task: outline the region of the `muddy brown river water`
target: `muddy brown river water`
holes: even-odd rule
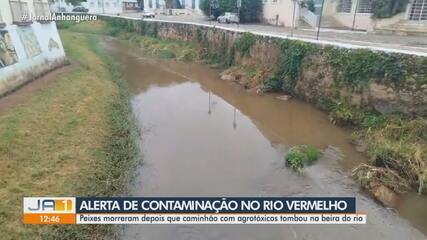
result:
[[[144,162],[135,181],[133,195],[150,197],[183,196],[233,196],[238,197],[275,196],[328,196],[357,197],[357,211],[368,212],[368,223],[364,225],[143,225],[127,226],[123,234],[122,239],[192,239],[240,239],[244,240],[275,239],[426,239],[422,232],[427,233],[426,197],[410,196],[403,199],[398,212],[382,207],[359,188],[350,177],[351,168],[366,160],[365,156],[357,152],[350,143],[350,132],[330,124],[327,115],[308,104],[295,100],[285,101],[277,99],[274,95],[261,96],[249,93],[232,83],[221,81],[218,76],[218,71],[199,64],[160,60],[144,57],[140,51],[123,42],[106,38],[104,45],[114,58],[124,66],[125,77],[133,94],[132,107],[142,134],[140,141]],[[289,147],[297,144],[307,144],[323,149],[323,156],[317,163],[305,169],[301,176],[285,167],[284,154]]]

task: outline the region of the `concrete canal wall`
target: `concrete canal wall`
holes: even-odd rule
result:
[[[256,69],[255,74],[248,74],[235,68],[225,72],[222,78],[236,81],[243,84],[246,88],[260,90],[283,91],[288,94],[294,95],[327,108],[331,102],[340,103],[353,107],[369,107],[381,113],[401,112],[410,115],[427,115],[427,58],[407,53],[383,51],[379,49],[367,49],[343,45],[332,45],[324,42],[295,40],[271,36],[259,35],[201,25],[174,22],[156,21],[144,21],[128,18],[104,17],[112,26],[145,35],[164,39],[184,41],[193,43],[199,50],[200,58],[210,60],[226,67],[239,66],[243,69]]]

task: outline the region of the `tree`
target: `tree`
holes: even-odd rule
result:
[[[372,17],[375,18],[389,18],[399,13],[404,12],[405,12],[409,1],[407,0],[373,0],[372,5]]]
[[[215,19],[226,12],[237,12],[237,0],[201,0],[200,7],[206,16],[214,15],[213,16]],[[262,14],[262,0],[242,0],[242,5],[240,11],[240,18],[241,22],[259,22],[260,18]]]

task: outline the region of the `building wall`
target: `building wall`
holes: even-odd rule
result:
[[[276,25],[277,24],[281,26],[288,27],[292,26],[294,6],[294,2],[291,0],[263,0],[263,17],[264,21],[270,24]],[[297,3],[295,10],[295,18],[294,16],[295,26],[299,17],[299,8]]]
[[[55,0],[50,6],[51,11],[56,12],[61,12],[61,9],[66,10],[63,12],[72,12],[72,11],[74,7],[71,3],[67,3],[65,0]]]
[[[83,2],[82,4],[85,8],[89,9],[89,13],[96,14],[104,13],[107,14],[119,14],[123,12],[123,0],[87,0],[87,2]]]
[[[355,13],[356,9],[357,1],[353,0],[351,9],[350,13],[344,13],[338,12],[336,11],[339,0],[335,1],[325,1],[324,12],[324,16],[332,16],[341,24],[346,27],[351,28],[353,27],[354,11]],[[373,24],[374,20],[371,18],[371,14],[369,13],[357,13],[356,16],[354,23],[354,28],[356,29],[365,30],[372,29]]]
[[[42,23],[36,22],[23,26],[18,26],[12,23],[12,18],[9,1],[1,1],[0,10],[3,17],[7,24],[4,28],[0,28],[0,96],[10,91],[27,82],[32,80],[46,72],[64,64],[65,60],[65,54],[62,43],[57,30],[55,22]],[[34,9],[32,6],[32,0],[28,0],[31,6],[30,13],[34,15]]]
[[[10,9],[9,2],[5,0],[0,0],[0,13],[2,17],[3,22],[5,22],[7,24],[12,24],[12,14]]]
[[[165,7],[165,1],[163,0],[144,0],[144,9],[147,10],[157,10],[164,9]]]
[[[401,13],[394,16],[390,18],[378,19],[373,19],[370,13],[357,13],[354,22],[354,29],[366,30],[369,32],[375,31],[375,29],[380,28],[391,26],[399,22],[403,22],[408,21],[408,12],[411,8],[411,4],[408,4],[406,12]],[[335,1],[326,1],[325,3],[324,16],[331,16],[343,25],[351,29],[353,25],[354,14],[356,10],[357,0],[352,1],[351,13],[340,13],[336,11],[337,6],[339,0]],[[427,23],[423,22],[425,23],[427,27]]]
[[[162,11],[163,10],[167,7],[166,6],[165,0],[144,0],[144,9],[146,10],[150,10],[158,12],[158,10]],[[201,13],[200,7],[200,0],[179,0],[182,6],[186,9],[192,11],[190,10],[194,10],[195,13]],[[151,5],[150,3],[151,1]],[[156,3],[157,1],[157,5]]]
[[[201,12],[200,7],[200,0],[181,0],[181,2],[185,7],[186,9],[195,10],[197,12]],[[193,5],[194,2],[194,7]]]

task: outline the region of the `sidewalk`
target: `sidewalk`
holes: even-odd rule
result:
[[[306,41],[337,45],[352,48],[369,48],[375,50],[380,50],[390,52],[396,52],[423,56],[427,56],[427,37],[419,36],[380,35],[378,34],[369,34],[365,32],[328,29],[320,29],[319,41],[316,40],[317,31],[314,29],[294,29],[292,38],[306,40]],[[231,30],[248,31],[259,34],[283,37],[291,37],[292,31],[290,28],[278,27],[270,25],[258,24],[242,24],[238,25],[234,24],[222,24],[212,21],[208,21],[202,16],[187,15],[173,16],[157,15],[156,20],[191,23],[215,26]],[[123,15],[123,16],[135,18],[141,18],[141,13],[128,13]]]

